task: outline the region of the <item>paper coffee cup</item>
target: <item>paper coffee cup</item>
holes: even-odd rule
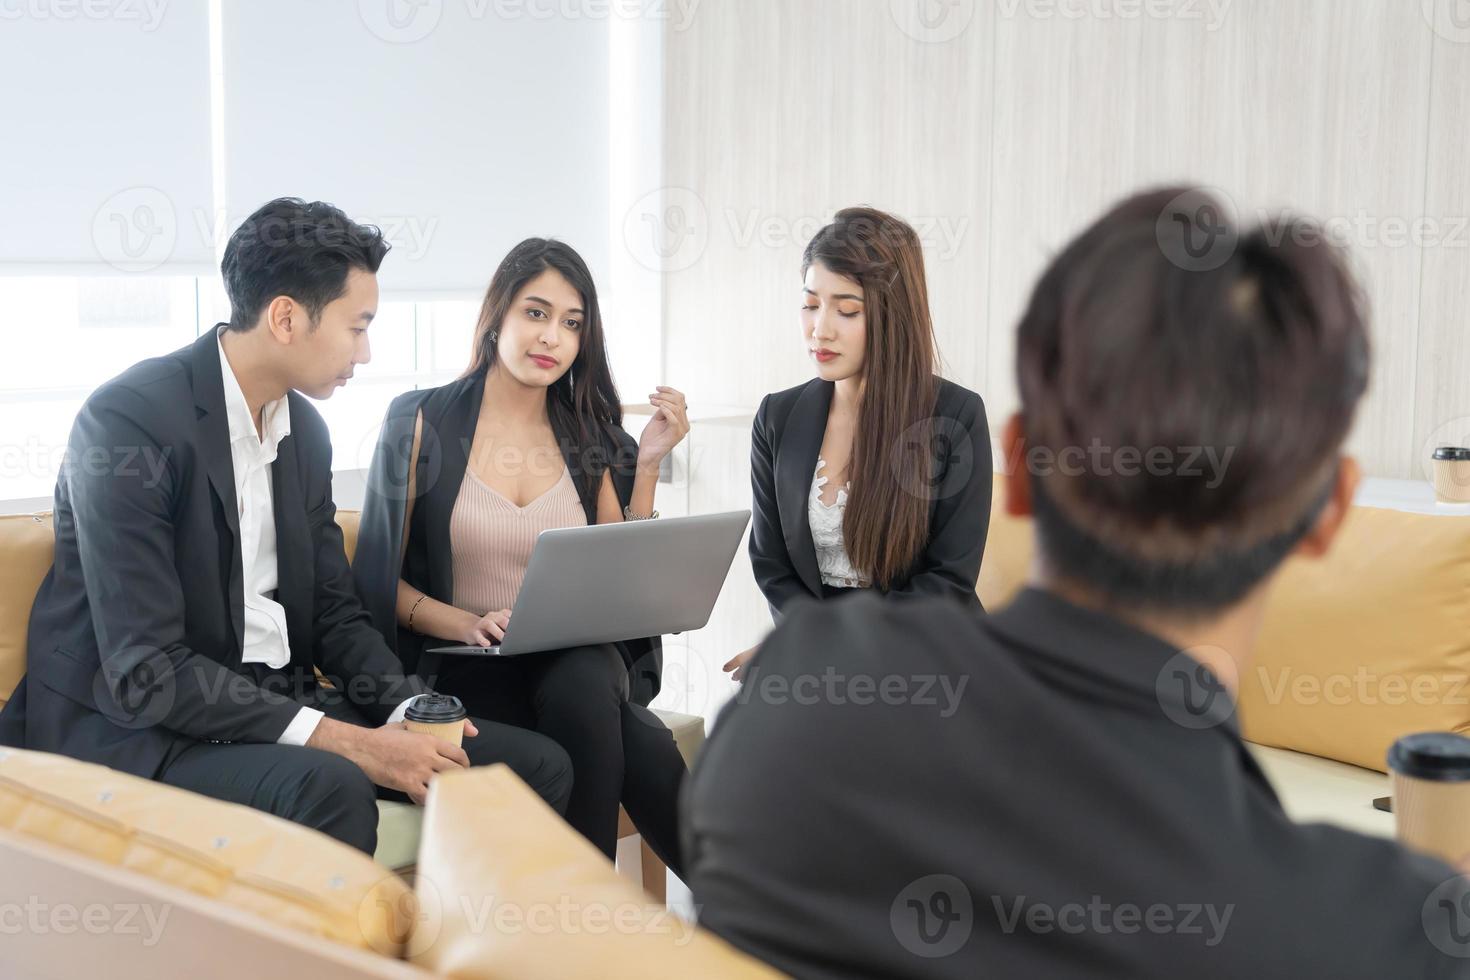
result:
[[[1388,755],[1397,839],[1406,846],[1438,857],[1456,867],[1465,866],[1470,854],[1470,738],[1447,732],[1430,732],[1404,736],[1395,742]]]
[[[1435,449],[1432,455],[1433,481],[1437,500],[1447,503],[1470,503],[1470,448],[1443,446]]]
[[[418,697],[406,711],[405,720],[407,730],[424,733],[446,740],[457,746],[462,744],[466,711],[458,698],[440,694],[431,694]]]

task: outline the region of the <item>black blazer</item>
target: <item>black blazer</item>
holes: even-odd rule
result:
[[[276,743],[315,684],[313,668],[320,668],[371,721],[384,722],[401,700],[428,690],[415,678],[406,678],[358,602],[333,505],[330,443],[326,424],[304,397],[288,394],[292,433],[281,442],[272,470],[280,601],[288,624],[291,661],[280,671],[241,665],[244,621],[242,565],[230,443],[216,333],[210,329],[189,348],[140,363],[92,393],[74,423],[55,493],[55,556],[33,604],[29,625],[27,674],[0,718],[0,742],[77,757],[151,779],[176,753],[196,741]]]
[[[454,591],[449,521],[466,471],[484,389],[484,370],[437,388],[405,392],[390,405],[370,468],[354,566],[359,595],[384,640],[395,649],[406,671],[417,672],[424,646],[441,642],[409,632],[397,623],[396,604],[399,578],[438,601],[452,603]],[[610,469],[619,502],[626,507],[631,500],[638,445],[626,431],[613,425],[601,434],[601,445],[584,449],[580,459],[564,444],[563,457],[570,472],[579,475],[589,467]],[[646,706],[661,689],[662,639],[652,637],[617,643],[630,672],[630,698]],[[415,498],[407,550],[400,556],[413,434],[419,409],[423,409],[424,421],[415,479]],[[585,494],[579,481],[578,490],[589,526],[597,521],[597,493]]]
[[[764,643],[747,670],[746,689],[797,692],[803,679],[845,677],[847,697],[735,697],[723,710],[682,792],[683,854],[701,925],[784,974],[811,980],[859,977],[988,978],[1331,978],[1337,980],[1465,977],[1465,882],[1438,860],[1335,827],[1292,821],[1241,737],[1232,696],[1177,647],[1122,621],[1037,589],[1025,589],[1004,609],[985,617],[943,601],[888,603],[868,594],[794,611]],[[1164,906],[1179,914],[1169,929],[1108,927],[1124,907],[1099,898],[1135,910]],[[1051,909],[1059,925],[1068,906],[1097,926],[1029,932],[1029,908]],[[901,695],[859,699],[856,678],[892,680],[902,650]],[[821,917],[792,916],[790,908],[822,908]]]
[[[823,590],[808,519],[808,498],[825,431],[835,384],[816,379],[799,386],[764,397],[752,429],[752,472],[753,512],[749,551],[756,580],[777,618],[792,597],[822,598]],[[988,530],[993,476],[989,432],[983,401],[977,393],[938,378],[933,483],[922,491],[930,496],[930,533],[926,548],[905,579],[887,592],[889,596],[948,595],[980,608],[975,591]]]

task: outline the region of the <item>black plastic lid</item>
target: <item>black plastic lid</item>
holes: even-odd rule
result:
[[[1470,448],[1460,447],[1440,446],[1433,451],[1432,458],[1436,460],[1452,460],[1459,461],[1470,460]]]
[[[438,694],[421,695],[410,705],[405,714],[407,720],[420,723],[431,724],[449,723],[465,719],[467,714],[460,700],[453,696]]]
[[[1448,732],[1428,732],[1403,736],[1394,743],[1388,754],[1389,769],[1407,776],[1433,781],[1454,782],[1470,780],[1470,738]]]

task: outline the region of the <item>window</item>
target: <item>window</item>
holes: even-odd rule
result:
[[[78,277],[0,277],[0,306],[8,316],[7,356],[0,363],[0,500],[50,497],[61,466],[69,432],[78,409],[96,387],[138,361],[182,348],[229,315],[219,280],[179,276]],[[373,359],[356,370],[354,380],[328,401],[315,403],[332,431],[335,471],[367,467],[384,413],[391,399],[405,390],[436,385],[458,376],[468,363],[477,300],[402,301],[384,300],[369,334]]]

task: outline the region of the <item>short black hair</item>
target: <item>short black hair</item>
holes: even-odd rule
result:
[[[1041,276],[1017,331],[1017,366],[1027,458],[1012,462],[1027,467],[1040,550],[1052,573],[1098,593],[1117,607],[1204,618],[1232,606],[1275,569],[1312,527],[1335,486],[1341,448],[1368,380],[1369,348],[1363,303],[1343,253],[1314,221],[1289,214],[1270,217],[1259,227],[1238,229],[1223,201],[1198,188],[1174,187],[1137,195],[1119,204],[1068,245]],[[1093,464],[1060,473],[1051,460],[1083,457],[1083,446],[1094,448]],[[1198,461],[1214,460],[1213,473]]]
[[[225,250],[221,268],[232,311],[228,329],[250,330],[273,298],[284,295],[304,305],[314,324],[323,309],[345,293],[349,272],[355,268],[376,274],[390,247],[379,228],[355,222],[331,204],[286,197],[270,201],[251,215],[232,235]]]

